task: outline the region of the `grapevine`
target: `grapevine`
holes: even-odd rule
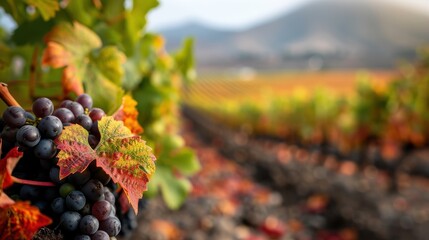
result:
[[[16,105],[10,106],[4,112],[2,118],[4,125],[2,131],[2,153],[9,153],[4,155],[3,163],[6,167],[11,159],[10,155],[16,156],[13,169],[3,169],[4,180],[8,175],[15,184],[9,182],[3,194],[5,199],[12,195],[14,200],[8,201],[3,200],[3,211],[9,207],[18,206],[24,201],[28,201],[40,210],[40,217],[47,220],[43,223],[54,229],[60,229],[64,234],[64,239],[85,239],[91,237],[95,239],[103,239],[102,236],[114,237],[119,234],[121,227],[121,221],[117,215],[117,207],[128,203],[120,202],[120,195],[125,194],[131,202],[131,206],[138,212],[137,202],[146,188],[145,183],[150,177],[154,170],[154,158],[149,147],[139,137],[134,135],[119,121],[105,115],[104,111],[99,108],[92,108],[92,98],[86,94],[81,94],[74,101],[66,100],[60,103],[59,108],[55,109],[52,101],[47,98],[37,98],[32,105],[32,113],[27,111]],[[16,237],[13,228],[24,228],[18,224],[12,224],[1,236]],[[120,163],[116,156],[124,154],[127,158],[127,162]],[[132,175],[127,168],[142,169],[133,171],[136,177],[140,178],[132,180]],[[89,154],[90,150],[102,148],[104,152]],[[31,237],[38,228],[33,227],[32,232],[24,233],[27,237]],[[3,95],[5,99],[14,99],[6,90]],[[118,146],[125,141],[130,142],[124,147]],[[103,160],[97,160],[97,155],[103,156]],[[113,155],[105,156],[109,149]],[[86,161],[82,166],[77,160]],[[108,127],[106,123],[114,126],[114,128]],[[129,148],[133,152],[127,155]],[[78,142],[83,144],[79,149]],[[29,167],[35,171],[29,172]],[[108,142],[109,146],[102,146]],[[7,90],[6,85],[1,85]],[[132,160],[133,156],[139,157]],[[29,204],[25,208],[31,208]]]

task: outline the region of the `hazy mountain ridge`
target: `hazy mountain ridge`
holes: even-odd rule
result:
[[[414,59],[416,48],[429,43],[429,14],[381,2],[367,1],[327,0],[313,2],[294,11],[267,22],[246,30],[234,32],[217,30],[198,24],[189,24],[177,28],[160,31],[167,38],[167,48],[171,50],[178,47],[185,36],[194,36],[196,40],[196,57],[200,69],[250,66],[257,69],[330,68],[375,68],[392,67],[396,65],[398,59]]]

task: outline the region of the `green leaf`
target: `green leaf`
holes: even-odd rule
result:
[[[134,47],[139,40],[143,35],[143,29],[146,24],[146,16],[147,12],[160,4],[157,0],[146,0],[144,1],[133,1],[132,9],[125,12],[125,16],[124,21],[120,25],[118,30],[122,33],[123,37],[122,41],[126,50],[127,56],[132,56]]]
[[[43,19],[46,21],[54,17],[56,13],[59,9],[59,5],[57,0],[26,0],[26,3],[33,6],[37,8],[37,9],[40,13]]]
[[[81,23],[87,26],[92,26],[97,19],[97,17],[99,14],[99,10],[94,6],[93,1],[89,0],[83,0],[85,1],[77,0],[70,0],[72,1],[68,1],[68,4],[65,10],[71,18],[72,19]]]
[[[45,50],[43,56],[43,64],[56,68],[60,67],[64,67],[62,80],[64,89],[64,94],[74,93],[78,95],[82,93],[84,85],[86,92],[92,96],[94,100],[94,106],[102,108],[109,114],[115,112],[122,102],[122,98],[124,93],[121,87],[124,73],[122,65],[126,59],[125,55],[114,46],[109,46],[102,48],[102,43],[99,37],[92,31],[86,27],[78,23],[71,24],[61,23],[52,30],[47,36],[45,40],[48,46]]]
[[[21,23],[27,19],[28,19],[28,15],[26,11],[26,5],[24,1],[18,1],[4,0],[0,0],[0,5],[5,11],[6,12],[12,16],[16,23],[20,24]]]
[[[94,159],[97,166],[102,168],[112,179],[122,187],[129,201],[136,212],[138,211],[138,199],[142,197],[144,192],[147,188],[146,184],[155,171],[155,159],[151,150],[140,137],[132,134],[129,129],[124,126],[122,121],[117,121],[110,117],[103,117],[98,123],[101,136],[99,144],[93,150],[88,143],[88,131],[76,124],[66,127],[62,133],[55,141],[59,150],[61,150],[58,155],[58,165],[60,168],[60,179],[64,178],[71,174],[78,172],[83,172]]]
[[[182,148],[182,149],[171,157],[166,159],[165,163],[173,167],[178,170],[183,174],[188,175],[188,176],[194,174],[200,170],[201,168],[200,164],[193,150],[189,148]]]
[[[195,62],[193,50],[194,42],[192,38],[187,38],[184,42],[181,50],[178,51],[174,56],[178,68],[184,79],[186,84],[188,84],[194,81],[195,81],[196,77],[195,66]]]
[[[18,45],[22,45],[38,43],[43,41],[43,37],[51,30],[54,25],[54,21],[45,21],[40,18],[35,19],[37,20],[31,21],[26,21],[21,24],[17,27],[13,33],[12,37],[12,41]]]
[[[192,186],[188,180],[183,178],[179,178],[175,177],[170,169],[164,166],[159,166],[148,187],[151,191],[155,192],[159,189],[161,191],[163,199],[168,207],[171,209],[177,209],[183,204],[192,188]]]

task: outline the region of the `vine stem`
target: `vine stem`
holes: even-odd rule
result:
[[[51,182],[38,181],[22,179],[12,176],[12,178],[13,182],[23,184],[29,185],[38,186],[48,187],[55,186],[55,184]]]
[[[16,106],[20,107],[20,105],[10,93],[8,89],[8,85],[5,83],[1,82],[0,85],[0,97],[3,101],[4,102],[9,106]]]

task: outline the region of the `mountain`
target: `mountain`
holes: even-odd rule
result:
[[[195,52],[199,69],[222,69],[234,67],[250,67],[262,70],[325,68],[385,68],[394,67],[399,59],[410,60],[415,58],[417,48],[429,43],[429,14],[383,1],[363,0],[319,0],[310,3],[270,21],[264,23],[242,31],[225,31],[213,29],[196,23],[191,23],[177,28],[161,30],[167,41],[167,50],[177,48],[185,36],[193,36],[196,40]]]

